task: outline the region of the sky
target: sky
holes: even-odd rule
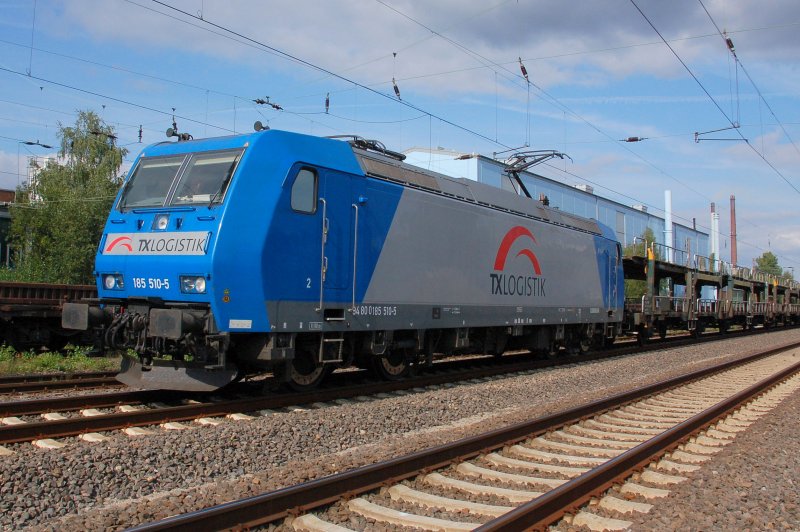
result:
[[[552,0],[162,0],[0,0],[0,188],[14,188],[26,179],[28,157],[54,157],[60,144],[59,127],[72,126],[79,111],[92,110],[116,130],[118,145],[128,149],[124,171],[146,145],[162,141],[174,118],[179,130],[197,138],[250,132],[257,120],[270,127],[321,136],[351,134],[382,141],[389,149],[439,148],[502,158],[517,150],[559,150],[572,159],[534,167],[537,173],[568,184],[591,184],[597,194],[628,205],[645,204],[650,212],[663,216],[664,190],[672,190],[674,221],[709,232],[711,202],[720,214],[721,259],[730,260],[730,195],[736,195],[738,262],[746,267],[767,250],[777,255],[783,268],[800,268],[800,7],[796,0],[583,0],[575,2]]]

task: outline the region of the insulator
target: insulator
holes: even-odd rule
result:
[[[392,80],[394,91],[396,95],[399,100],[401,99],[400,92],[395,80],[395,78],[392,79]]]
[[[518,58],[521,72],[526,81],[530,81],[529,80],[528,74],[526,68],[522,62],[521,57]]]

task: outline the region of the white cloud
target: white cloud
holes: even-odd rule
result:
[[[524,57],[533,80],[545,87],[561,84],[601,84],[613,79],[646,74],[662,77],[685,76],[684,70],[637,11],[628,2],[586,1],[580,5],[542,0],[524,3],[505,1],[486,7],[484,3],[443,0],[436,2],[388,2],[407,18],[377,2],[358,1],[322,2],[307,0],[275,1],[268,4],[243,0],[203,4],[201,14],[197,2],[172,2],[187,12],[331,70],[351,74],[366,85],[396,78],[415,90],[438,91],[445,85],[451,92],[468,91],[495,92],[493,68],[504,76],[518,76],[517,57]],[[103,0],[62,3],[62,12],[48,18],[51,25],[73,33],[76,25],[99,45],[111,42],[168,54],[170,50],[181,50],[267,69],[294,69],[298,66],[258,45],[156,4],[109,3]],[[730,30],[758,28],[800,19],[800,4],[787,0],[770,3],[770,9],[744,0],[724,3],[720,0],[706,3],[711,14]],[[642,9],[667,39],[713,34],[715,30],[698,3],[686,2],[641,2]],[[800,52],[800,40],[786,37],[791,28],[733,33],[740,54],[754,63],[767,60],[771,63],[793,60]],[[673,41],[672,45],[687,63],[724,63],[727,52],[720,37]],[[503,63],[508,73],[496,66],[486,70],[454,72],[488,63]],[[309,69],[307,78],[320,76]]]

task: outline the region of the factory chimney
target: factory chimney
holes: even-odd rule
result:
[[[731,262],[733,267],[736,267],[738,258],[737,255],[736,225],[735,204],[735,196],[731,194],[730,198],[731,234]]]
[[[673,262],[673,249],[674,245],[673,238],[672,207],[672,201],[671,190],[665,190],[664,196],[665,206],[665,219],[664,242],[666,247],[666,258],[667,262]]]
[[[716,238],[717,238],[714,225],[715,221],[715,215],[716,213],[715,208],[715,204],[713,201],[710,205],[710,229],[709,252],[709,256],[713,255],[716,249]]]
[[[720,258],[720,251],[719,246],[720,242],[719,233],[719,213],[717,213],[715,203],[711,202],[711,206],[710,243],[710,251],[709,256],[713,258],[717,262]],[[711,271],[716,271],[716,262],[711,264],[710,263]]]

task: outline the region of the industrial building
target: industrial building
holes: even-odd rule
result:
[[[673,260],[681,262],[696,255],[710,256],[709,234],[675,222],[671,222],[671,244],[666,241],[670,236],[665,219],[648,212],[646,207],[640,205],[630,206],[594,194],[593,188],[588,185],[572,186],[525,170],[519,174],[532,198],[547,197],[550,207],[588,218],[593,218],[615,230],[619,241],[625,246],[634,243],[634,239],[641,236],[648,227],[652,230],[658,243],[680,250]],[[508,190],[514,190],[514,186],[505,173],[505,162],[476,154],[466,154],[441,148],[432,149],[415,147],[403,152],[407,157],[404,162],[453,177],[462,177]]]

